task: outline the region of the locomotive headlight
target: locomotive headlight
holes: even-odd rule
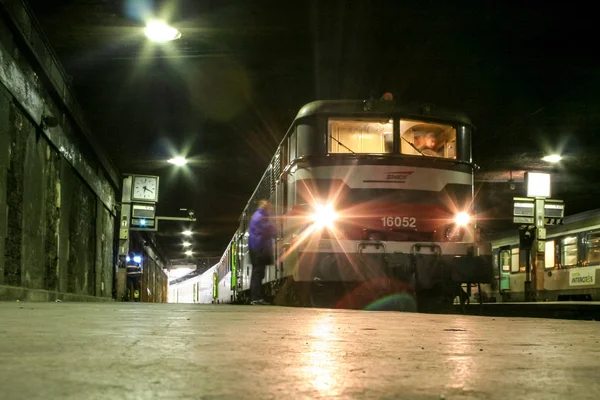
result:
[[[458,226],[466,226],[469,222],[471,218],[469,214],[465,212],[461,212],[457,213],[454,219],[455,224]]]
[[[333,224],[338,217],[338,215],[331,204],[325,205],[317,205],[315,213],[313,214],[312,218],[317,228],[321,228],[326,227],[330,229],[333,229]]]

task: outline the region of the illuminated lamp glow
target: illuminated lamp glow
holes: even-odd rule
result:
[[[144,31],[145,35],[151,40],[155,42],[163,42],[172,41],[181,38],[181,33],[176,29],[167,25],[164,21],[157,21],[155,20],[148,22]]]
[[[316,207],[316,211],[313,215],[312,218],[317,228],[321,228],[326,227],[330,229],[333,229],[333,224],[338,217],[337,213],[334,210],[331,204],[324,205],[326,206],[318,205]]]
[[[550,197],[551,178],[550,174],[544,173],[536,173],[526,172],[527,192],[527,197]]]
[[[465,212],[461,212],[457,213],[454,219],[455,222],[457,226],[466,226],[469,222],[471,218],[469,214]]]
[[[562,158],[560,155],[556,154],[553,154],[545,156],[542,159],[543,161],[551,163],[556,163],[562,160]]]
[[[182,166],[187,164],[187,160],[183,157],[175,157],[170,159],[169,158],[168,162],[174,165],[178,166]]]
[[[182,245],[183,247],[187,247],[191,246],[191,243],[186,241],[187,242],[183,242]]]
[[[185,236],[190,236],[192,235],[192,231],[188,230],[186,230],[181,233]]]
[[[188,256],[192,256],[193,255],[193,251],[189,250],[184,253],[184,254]]]
[[[145,219],[140,219],[139,222],[140,226],[146,226],[146,222],[147,223]]]
[[[140,264],[142,260],[142,257],[138,255],[137,255],[133,257],[133,262],[134,262],[138,264]]]

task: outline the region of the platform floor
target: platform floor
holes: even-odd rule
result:
[[[119,303],[109,304],[55,303],[0,303],[0,398],[4,400],[31,399],[302,399],[323,398],[440,399],[598,399],[600,391],[600,322],[486,317],[248,306]]]

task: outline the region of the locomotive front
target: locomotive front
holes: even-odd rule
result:
[[[428,304],[451,304],[462,283],[486,283],[492,280],[491,246],[479,242],[473,210],[473,165],[471,157],[472,124],[464,117],[423,108],[413,109],[397,106],[392,102],[337,102],[313,102],[303,108],[296,119],[293,131],[295,151],[291,153],[286,174],[286,214],[283,221],[285,236],[280,253],[283,266],[296,282],[308,284],[313,299],[315,292],[332,297],[337,305],[357,308],[400,292],[415,294],[421,308]]]

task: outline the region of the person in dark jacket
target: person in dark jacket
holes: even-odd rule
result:
[[[126,268],[127,280],[128,295],[127,297],[128,301],[139,301],[140,293],[142,270],[141,266],[136,262],[136,258],[134,253],[130,252],[128,255]]]
[[[252,217],[249,226],[249,252],[252,265],[251,286],[251,304],[267,304],[264,300],[262,294],[261,287],[267,265],[273,264],[272,241],[276,235],[276,228],[270,221],[270,203],[266,200],[261,200],[257,210]]]

